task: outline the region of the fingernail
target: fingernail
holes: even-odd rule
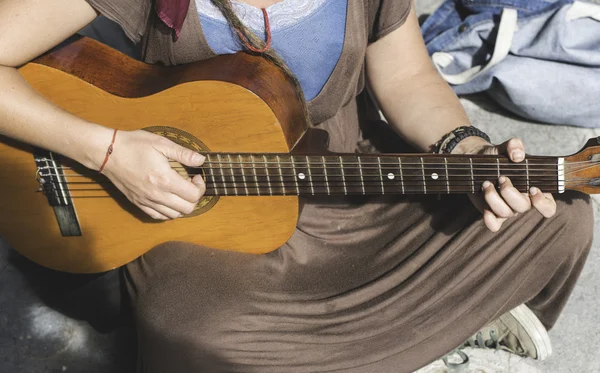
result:
[[[193,159],[192,157],[193,162],[199,163],[204,162],[205,158],[203,155],[196,153],[195,155],[194,153]]]
[[[506,181],[507,180],[506,177],[502,176],[498,179],[499,184],[504,184]]]
[[[538,189],[534,187],[531,187],[530,190],[530,194],[532,195],[536,195],[538,193]]]
[[[488,188],[492,185],[489,181],[485,181],[482,186],[482,190],[484,190]]]
[[[524,158],[524,153],[520,151],[516,151],[512,153],[512,157],[514,161],[522,161]]]

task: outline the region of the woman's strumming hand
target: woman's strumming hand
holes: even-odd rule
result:
[[[206,189],[204,181],[200,175],[185,179],[169,165],[169,159],[190,167],[198,167],[203,164],[205,157],[189,149],[179,145],[161,136],[141,130],[135,131],[118,131],[112,153],[102,172],[132,202],[152,218],[164,220],[177,218],[192,212]],[[111,134],[106,136],[108,146],[112,133],[111,129]],[[104,154],[97,157],[100,163],[103,159]],[[102,164],[98,163],[96,170]]]
[[[482,193],[469,194],[469,198],[482,213],[485,224],[492,232],[498,231],[506,220],[520,213],[524,213],[534,207],[546,218],[552,217],[556,211],[556,203],[551,193],[542,193],[539,188],[532,186],[527,193],[520,193],[513,185],[509,177],[500,175],[499,179],[485,181],[481,187]],[[493,145],[478,137],[468,137],[459,143],[452,153],[459,154],[477,154],[506,155],[515,163],[522,162],[525,158],[525,152],[522,140],[518,138],[513,138],[499,145]]]

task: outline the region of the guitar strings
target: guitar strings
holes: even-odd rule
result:
[[[369,165],[376,165],[379,167],[361,167],[361,169],[399,169],[400,165],[402,170],[415,170],[430,169],[439,165],[441,169],[456,170],[490,170],[498,168],[498,167],[524,171],[552,171],[559,165],[555,164],[535,164],[515,163],[487,164],[491,167],[477,167],[483,164],[473,164],[474,168],[469,164],[464,164],[426,163],[422,164],[418,163],[361,163],[360,166]],[[309,163],[298,162],[290,163],[291,167],[280,167],[280,165],[287,163],[259,162],[248,162],[244,163],[228,162],[216,163],[207,162],[202,166],[198,167],[176,166],[171,168],[177,170],[200,169],[211,168],[229,170],[229,169],[260,170],[303,168],[305,166],[315,170],[324,169],[344,169],[345,172],[348,168],[347,165],[360,165],[357,163],[321,163],[317,162]],[[571,167],[572,163],[565,163],[563,166],[567,172],[579,172],[600,165],[600,162],[594,161],[589,164],[580,164],[579,167]],[[54,168],[58,170],[75,170],[70,167],[61,166]],[[241,164],[248,164],[254,167],[232,167]],[[531,168],[537,166],[541,166],[552,167],[552,169]],[[66,174],[64,175],[77,176],[86,176],[79,174]],[[447,167],[448,165],[465,167]],[[228,167],[223,167],[223,165],[231,165]],[[418,166],[413,168],[405,166]]]
[[[212,195],[264,195],[273,194],[273,187],[277,195],[312,195],[330,195],[332,189],[340,194],[342,189],[348,194],[360,194],[360,188],[371,194],[382,192],[381,194],[397,194],[424,193],[426,188],[429,193],[424,194],[443,194],[470,193],[478,189],[485,179],[475,180],[468,178],[458,180],[452,180],[452,185],[441,183],[432,184],[430,179],[428,184],[417,178],[408,178],[408,179],[392,181],[388,180],[382,185],[382,179],[376,180],[352,180],[341,183],[332,184],[323,180],[314,180],[297,185],[293,182],[288,181],[281,185],[275,182],[269,184],[256,180],[248,180],[242,185],[236,185],[233,180],[225,180],[225,183],[214,181],[207,184],[207,190],[212,191]],[[111,183],[106,181],[107,187],[95,188],[69,188],[69,192],[74,192],[73,198],[82,197],[91,198],[95,196],[77,196],[80,192],[87,193],[101,191],[105,192],[120,191]],[[536,186],[542,189],[554,189],[561,185],[554,177],[550,182],[543,185],[537,184]],[[524,193],[531,184],[521,180],[513,182],[513,186]],[[567,183],[575,182],[573,186],[586,185],[585,179],[564,180]],[[68,181],[60,184],[70,184]],[[100,184],[92,182],[88,184]],[[245,193],[240,193],[242,189]]]
[[[371,180],[366,180],[362,181],[358,180],[327,180],[322,179],[318,180],[311,180],[299,182],[299,186],[320,185],[328,186],[359,185],[380,185],[383,181],[385,186],[390,185],[408,185],[412,183],[420,185],[432,186],[448,186],[450,187],[464,185],[481,184],[488,179],[482,178],[473,180],[469,178],[447,180],[451,183],[445,183],[446,180],[429,180],[424,183],[423,180],[418,178],[410,179],[405,179],[402,181],[396,181],[387,179]],[[242,188],[246,185],[258,186],[267,188],[271,186],[276,188],[282,185],[287,186],[295,186],[295,180],[285,180],[283,183],[279,180],[270,182],[251,180],[242,181],[238,180],[234,181],[230,179],[222,181],[218,177],[214,180],[210,180],[207,184],[210,186],[216,185],[218,187],[225,185],[233,185],[238,188]],[[63,182],[54,181],[43,184],[43,186],[50,185],[76,185],[80,186],[85,185],[112,185],[110,181],[104,182]],[[555,178],[546,180],[533,180],[529,182],[522,180],[516,180],[511,183],[514,185],[541,184],[542,182],[547,185],[559,184],[558,180]],[[567,180],[563,182],[575,182],[581,180]]]
[[[344,189],[341,187],[327,189],[323,187],[314,187],[313,191],[305,187],[298,190],[291,187],[285,189],[285,193],[281,188],[274,193],[270,193],[263,189],[259,191],[255,188],[249,189],[248,193],[241,193],[241,191],[236,192],[230,189],[225,193],[221,190],[209,190],[204,196],[234,197],[237,196],[241,197],[246,196],[300,196],[321,195],[325,196],[340,195],[387,195],[418,194],[458,194],[473,193],[472,188],[453,189],[449,190],[442,188],[427,188],[425,191],[422,185],[419,186],[405,186],[403,190],[401,188],[397,188],[392,191],[388,188],[382,190],[378,188],[366,188],[364,193],[361,187],[356,187]],[[121,192],[117,189],[113,188],[109,190],[100,189],[77,191],[73,191],[69,198],[97,198],[112,197],[109,195],[91,195],[84,193],[97,192]],[[523,186],[518,192],[527,193],[527,188]],[[552,191],[546,191],[542,189],[542,193],[549,193]]]
[[[277,195],[331,195],[331,190],[340,194],[343,189],[347,195],[361,195],[362,187],[369,194],[447,194],[470,193],[474,190],[479,191],[479,187],[486,179],[474,180],[469,178],[451,179],[452,185],[446,185],[444,181],[436,180],[435,185],[430,179],[427,184],[420,179],[415,177],[397,181],[386,180],[382,187],[383,179],[375,180],[346,180],[345,184],[335,180],[334,184],[316,180],[305,182],[296,185],[294,181],[285,180],[283,186],[274,181],[270,184],[255,180],[247,180],[244,186],[241,182],[235,183],[226,179],[224,184],[218,180],[207,183],[207,191],[213,192],[205,195],[227,196],[242,195],[270,195],[274,189]],[[514,180],[512,185],[521,192],[526,192],[528,187],[535,182],[539,189],[557,189],[562,185],[569,187],[586,186],[591,179],[583,178],[566,179],[563,185],[554,177],[550,182],[545,181],[544,186],[532,179],[532,183],[527,183],[523,180]],[[72,198],[99,198],[110,197],[105,195],[96,196],[80,195],[98,191],[109,192],[113,191],[120,192],[112,183],[106,182],[107,187],[93,188],[69,188],[69,192],[73,192]],[[242,191],[248,189],[248,193],[242,193]],[[270,194],[265,190],[270,189]],[[89,184],[101,184],[90,182]],[[379,193],[381,189],[384,193]]]
[[[224,195],[217,189],[233,189],[236,195],[239,189],[256,189],[248,192],[261,194],[261,189],[282,189],[283,194],[287,193],[286,189],[294,190],[303,189],[300,194],[330,194],[319,189],[363,188],[371,190],[380,188],[385,192],[396,194],[400,188],[406,193],[423,193],[426,187],[431,192],[442,193],[449,192],[453,193],[472,192],[475,182],[479,185],[488,178],[497,178],[496,168],[509,168],[513,171],[527,171],[527,174],[500,173],[501,175],[511,178],[514,186],[520,189],[535,183],[539,187],[558,188],[556,164],[538,163],[464,163],[404,162],[400,164],[383,162],[371,163],[366,156],[366,161],[356,162],[322,162],[322,159],[305,162],[294,159],[290,162],[275,161],[224,162],[207,161],[200,167],[174,166],[174,170],[203,169],[204,173],[189,173],[189,176],[202,175],[207,178],[207,186],[218,195]],[[565,180],[560,180],[570,187],[586,186],[593,178],[566,178],[567,175],[593,168],[600,164],[600,161],[589,160],[563,163]],[[45,185],[99,185],[100,189],[82,188],[70,188],[68,192],[119,191],[111,182],[62,182],[50,180]],[[434,166],[442,166],[443,171],[450,170],[469,171],[469,174],[449,175],[447,179],[442,171],[436,179],[430,179],[431,173],[438,170]],[[89,177],[89,175],[67,172],[61,175],[51,173],[43,174],[43,169],[40,177]],[[308,180],[298,180],[298,174],[304,166],[310,167],[314,173],[308,176]],[[399,166],[404,174],[396,182],[386,177],[389,171],[400,171]],[[343,168],[345,175],[318,173],[319,170],[334,170]],[[351,171],[380,170],[380,175],[368,173],[360,175]],[[489,174],[470,174],[470,170],[494,172]],[[70,167],[62,166],[53,169],[62,170],[76,170]],[[95,198],[95,196],[71,196],[75,198]],[[296,169],[294,173],[280,172],[283,170]],[[267,174],[256,174],[257,170],[266,170]],[[270,179],[265,183],[257,177]],[[350,194],[362,194],[359,192],[345,191]],[[272,174],[267,173],[273,169],[279,171]],[[363,166],[360,168],[346,167],[354,165]],[[541,186],[540,183],[549,181],[548,185]],[[244,170],[255,171],[246,175]],[[396,193],[388,191],[395,187]],[[293,165],[290,167],[280,167],[283,165]],[[240,170],[242,174],[232,174]],[[293,156],[301,159],[306,157],[300,156]],[[552,167],[544,169],[537,166]],[[241,176],[247,180],[238,180]],[[411,171],[419,173],[410,175]],[[535,180],[519,180],[526,178]],[[363,167],[374,165],[378,167]],[[463,190],[456,189],[464,186]],[[308,193],[307,188],[313,189]],[[96,196],[100,198],[109,196]]]
[[[225,170],[223,171],[236,170],[255,170],[259,171],[264,170],[291,170],[295,169],[300,171],[307,169],[317,172],[321,170],[332,171],[340,170],[349,171],[372,170],[401,171],[415,171],[422,172],[424,168],[426,172],[436,172],[448,170],[457,171],[492,171],[497,172],[498,168],[494,167],[485,168],[477,167],[431,167],[427,165],[423,167],[404,167],[404,165],[400,168],[396,165],[382,165],[382,167],[364,167],[360,168],[340,167],[320,167],[314,164],[304,168],[301,164],[293,167],[206,167],[193,168],[189,167],[173,167],[171,169],[183,171],[200,169]],[[500,167],[503,172],[509,171],[537,172],[535,171],[548,172],[557,172],[557,166],[554,165],[549,168],[537,168],[525,167],[521,168],[513,167]],[[75,176],[90,176],[78,173],[64,173],[64,175]],[[572,171],[570,168],[568,172],[577,172],[593,166],[579,169]],[[40,169],[41,173],[47,170],[52,170],[52,168]],[[196,175],[201,173],[193,173]]]
[[[382,190],[382,184],[375,182],[367,183],[353,182],[342,184],[337,184],[333,185],[321,182],[298,185],[298,188],[304,190],[311,187],[325,189],[329,186],[330,189],[341,189],[345,187],[350,188],[363,188]],[[445,184],[438,184],[434,185],[428,184],[424,185],[428,189],[444,190],[444,192],[449,189],[454,192],[459,187],[464,187],[464,190],[472,191],[474,185],[470,183],[461,183],[448,186]],[[227,183],[226,188],[232,190],[241,190],[250,189],[254,190],[259,189],[262,191],[270,189],[268,185],[261,183],[250,182],[243,185],[239,185],[234,188],[231,183]],[[414,187],[423,190],[424,184],[419,182],[406,182],[402,183],[396,182],[383,184],[383,189],[388,190],[394,186],[399,192],[403,186],[406,188]],[[119,190],[111,184],[108,188],[75,188],[69,189],[69,192],[74,191],[90,191]],[[223,185],[214,185],[207,185],[211,190],[220,189],[224,189]],[[296,189],[295,184],[287,184],[282,187],[288,189]],[[514,183],[514,187],[526,187],[527,183]],[[559,186],[557,182],[544,185],[546,187],[555,187]],[[282,186],[272,185],[273,190],[281,190]],[[475,186],[476,191],[479,188]]]
[[[430,184],[424,184],[423,181],[415,179],[400,181],[388,181],[382,187],[381,180],[367,181],[361,182],[357,180],[348,181],[344,184],[340,183],[332,184],[321,181],[306,182],[296,186],[294,182],[287,182],[283,186],[276,183],[267,184],[263,182],[247,180],[245,185],[234,185],[233,181],[227,180],[225,184],[219,183],[207,183],[207,192],[213,192],[205,195],[229,196],[240,195],[271,195],[275,191],[275,195],[331,195],[332,190],[340,195],[343,189],[346,194],[367,194],[360,192],[362,188],[369,194],[409,194],[413,193],[426,194],[447,194],[470,193],[474,190],[479,191],[479,185],[483,184],[483,179],[472,183],[471,179],[463,178],[459,184],[455,180],[451,186],[444,183]],[[91,198],[95,196],[82,196],[77,194],[101,191],[105,192],[120,191],[111,183],[106,181],[107,186],[99,188],[69,188],[69,192],[74,192],[73,198],[82,197]],[[562,185],[554,178],[552,181],[543,185],[537,184],[540,189],[557,189]],[[513,182],[513,186],[522,192],[526,192],[529,184],[522,180]],[[569,180],[565,181],[573,186],[587,185],[584,179],[574,179],[574,184]]]
[[[236,168],[231,167],[215,169],[213,167],[209,172],[199,173],[187,173],[191,177],[198,175],[217,177],[263,177],[275,179],[282,176],[297,178],[299,173],[303,171],[299,166],[295,173],[282,172],[264,173],[251,173],[245,174],[245,170],[255,171],[270,170],[267,168]],[[344,169],[342,174],[327,172],[320,173],[318,169],[312,169],[309,176],[318,177],[376,177],[385,179],[389,174],[396,178],[396,171],[400,171],[397,167],[393,168],[383,167],[378,169],[380,173],[354,173],[355,169]],[[501,170],[499,175],[511,178],[537,178],[546,176],[556,178],[557,176],[557,171],[552,169],[528,169],[526,173],[510,173],[518,170],[509,170],[509,172],[501,172],[507,170]],[[473,174],[470,169],[464,168],[453,168],[452,170],[470,171],[463,174],[454,173],[447,178],[468,177],[498,177],[498,171],[490,168],[473,168]],[[444,172],[437,173],[438,169],[426,168],[411,168],[403,169],[399,176],[423,178],[423,172],[427,178],[435,174],[444,181],[446,176]],[[45,177],[91,177],[92,175],[70,173],[58,174],[50,172],[45,173],[43,169],[38,176]],[[564,172],[565,176],[579,171],[569,171]],[[478,171],[487,171],[485,174]],[[285,169],[289,171],[290,167]],[[283,169],[276,169],[280,171]]]
[[[380,173],[356,173],[351,171],[358,171],[345,169],[343,174],[327,172],[320,173],[312,168],[309,176],[320,177],[380,177],[387,178],[390,174],[393,177],[415,177],[422,178],[425,171],[425,178],[429,178],[435,174],[439,178],[445,179],[446,174],[437,169],[409,169],[416,172],[405,172],[408,170],[401,170],[404,172],[387,172],[390,171],[397,171],[397,169],[392,169],[382,168]],[[278,173],[247,173],[243,170],[266,170],[263,168],[256,169],[240,168],[225,168],[221,169],[206,170],[202,173],[188,173],[187,175],[191,177],[199,175],[218,177],[224,176],[229,177],[233,176],[238,177],[263,177],[272,179],[276,179],[282,176],[297,178],[300,173],[305,173],[303,169],[296,169],[295,173],[284,172]],[[556,170],[531,170],[527,173],[522,173],[500,172],[500,176],[505,176],[511,178],[521,178],[552,177],[556,178],[558,174]],[[498,171],[491,169],[479,169],[474,171],[488,171],[484,173],[480,172],[454,173],[447,175],[448,178],[465,177],[498,177]],[[90,174],[79,174],[69,173],[59,174],[42,171],[38,176],[45,177],[83,177],[92,178],[98,175]],[[574,173],[574,171],[566,171],[565,175]],[[463,171],[471,171],[468,169],[459,169]]]
[[[398,167],[399,164],[391,165],[393,164],[387,165],[382,164],[381,167],[371,167],[349,168],[344,165],[343,169],[344,171],[361,170],[398,170],[400,169],[404,171],[417,170],[420,172],[424,169],[429,171],[450,170],[458,170],[467,171],[471,170],[478,171],[486,171],[497,170],[497,166],[484,168],[480,167],[468,167],[468,164],[463,167],[431,167],[431,165],[426,165],[423,167],[407,167],[403,164],[401,168]],[[293,167],[212,167],[200,167],[204,169],[208,168],[220,170],[220,169],[227,170],[231,169],[238,170],[276,170],[280,169],[284,170],[309,168],[312,170],[317,171],[326,169],[329,170],[339,170],[343,167],[330,167],[331,165],[327,165],[327,167],[321,167],[324,165],[316,164],[311,164],[310,167],[303,167],[303,165],[297,165]],[[523,168],[507,167],[512,171],[556,171],[556,165],[552,165],[551,168],[532,168],[523,166]],[[199,168],[191,168],[183,166],[185,167],[171,167],[176,170],[197,169]]]
[[[322,165],[337,167],[341,165],[360,166],[377,166],[381,165],[398,166],[400,162],[368,162],[364,161],[358,162],[340,162],[336,160],[327,161],[323,164],[322,160],[317,160],[306,162],[303,157],[299,157],[304,160],[291,162],[283,161],[278,162],[276,161],[253,161],[232,162],[226,161],[205,161],[202,166],[184,166],[190,169],[207,167],[207,165],[211,165],[210,167],[216,168],[225,165],[248,165],[252,166],[261,165],[273,165],[272,167],[276,168],[280,165],[311,166],[324,166]],[[556,167],[558,164],[554,159],[552,163],[533,163],[529,162],[525,163],[524,161],[517,163],[501,160],[500,162],[488,163],[481,163],[474,161],[471,165],[476,166],[484,166],[497,167],[499,163],[501,166],[516,167],[520,166],[524,167],[527,166],[532,167],[541,166]],[[402,167],[407,166],[416,166],[420,167],[424,164],[426,166],[437,166],[444,167],[448,165],[469,167],[472,163],[466,162],[422,162],[415,163],[402,161],[401,156],[400,159]],[[570,162],[563,162],[564,166],[578,165],[582,166],[593,165],[599,165],[600,161],[593,161]],[[60,166],[56,169],[69,170],[73,169],[72,167]]]
[[[463,186],[472,188],[476,185],[480,185],[487,180],[483,178],[475,180],[465,178],[458,180],[451,180],[451,184],[438,180],[434,182],[430,180],[424,183],[422,179],[414,178],[413,179],[395,180],[358,180],[347,180],[343,182],[339,180],[332,181],[318,180],[309,180],[298,183],[298,187],[328,187],[337,188],[361,186],[369,187],[373,186],[378,188],[382,186],[387,187],[417,186],[431,188],[437,187],[444,188],[451,188]],[[256,180],[236,181],[226,179],[225,181],[217,180],[210,181],[206,186],[214,189],[221,188],[232,188],[236,189],[251,188],[276,188],[287,187],[294,188],[296,185],[295,181],[274,182],[268,183]],[[528,182],[524,180],[514,181],[512,186],[527,186],[535,183],[539,186],[553,187],[561,184],[555,179],[547,180]],[[108,182],[102,183],[86,182],[82,183],[64,182],[49,182],[43,186],[70,185],[82,185],[99,186],[106,185],[110,187],[114,184]],[[92,188],[86,188],[82,189],[70,188],[69,191],[74,190],[96,190]],[[582,182],[582,180],[567,180],[566,183],[577,182]]]
[[[255,173],[241,173],[239,169],[224,169],[222,174],[219,169],[212,172],[200,173],[193,173],[186,175],[190,177],[199,176],[214,177],[219,178],[224,177],[229,178],[233,177],[240,178],[253,178],[258,177],[267,180],[277,180],[281,178],[303,179],[316,178],[353,178],[368,177],[380,179],[411,178],[411,177],[419,179],[425,178],[433,181],[438,180],[466,178],[498,178],[498,172],[474,173],[457,173],[446,175],[443,173],[436,173],[426,172],[424,177],[423,172],[403,173],[389,173],[385,172],[377,173],[347,173],[342,174],[320,173],[311,172],[310,174],[305,172],[287,173],[275,174]],[[517,179],[536,178],[558,178],[557,172],[531,172],[527,174],[500,173],[500,176],[504,176]],[[43,177],[63,177],[78,176],[73,180],[80,180],[85,178],[94,179],[98,177],[107,178],[102,175],[75,175],[63,174],[45,173],[40,175]]]

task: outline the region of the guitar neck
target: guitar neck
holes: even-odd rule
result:
[[[474,193],[479,191],[484,181],[495,183],[500,176],[507,176],[519,191],[526,193],[531,186],[535,186],[546,192],[564,192],[564,158],[536,156],[528,156],[523,162],[514,163],[504,156],[478,155],[396,154],[375,155],[357,154],[330,154],[321,156],[293,154],[208,153],[206,161],[202,168],[207,187],[206,195],[231,196],[317,195],[373,195],[396,194],[441,194]]]

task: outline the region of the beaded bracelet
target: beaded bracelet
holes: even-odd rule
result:
[[[482,138],[490,143],[490,139],[487,134],[473,126],[462,126],[457,128],[456,128],[447,134],[439,141],[435,145],[435,153],[441,154],[443,153],[450,154],[459,142],[468,137],[475,136]]]

